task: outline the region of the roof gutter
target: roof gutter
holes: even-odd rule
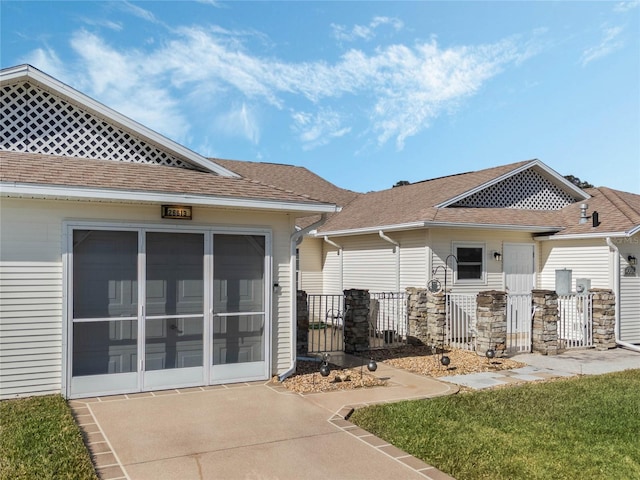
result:
[[[400,243],[387,236],[383,231],[384,230],[379,230],[378,234],[380,238],[394,245],[394,251],[396,258],[396,286],[395,291],[398,292],[400,291],[400,269],[401,265],[400,260]]]
[[[555,240],[574,240],[583,239],[602,238],[606,239],[614,237],[629,237],[634,235],[638,231],[640,231],[640,227],[634,229],[627,232],[614,232],[591,234],[578,234],[556,235],[543,235],[534,237],[534,240],[538,241]]]
[[[618,247],[612,242],[610,237],[606,237],[606,242],[609,247],[614,253],[614,293],[617,304],[615,310],[615,326],[614,328],[616,344],[628,349],[638,352],[640,352],[640,346],[639,346],[620,340],[620,294],[620,256]]]
[[[291,358],[289,368],[278,375],[278,380],[282,381],[295,372],[296,367],[297,333],[297,303],[296,280],[296,249],[303,236],[322,225],[326,220],[326,213],[323,213],[320,220],[302,229],[295,231],[290,237],[290,308],[291,316],[290,339],[290,344]]]
[[[560,231],[564,227],[558,226],[542,226],[526,225],[518,226],[510,225],[470,223],[442,222],[419,221],[417,222],[410,222],[401,224],[366,227],[355,229],[350,229],[320,232],[315,235],[320,236],[345,236],[354,235],[375,234],[381,230],[386,232],[407,230],[412,229],[440,227],[451,228],[476,228],[519,231],[544,233],[555,230]]]

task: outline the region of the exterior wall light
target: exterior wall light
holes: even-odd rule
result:
[[[493,254],[494,260],[499,261],[497,262],[501,261],[502,254],[500,252],[496,251],[494,251]]]

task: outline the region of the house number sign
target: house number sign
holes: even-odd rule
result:
[[[175,219],[192,220],[192,206],[166,205],[162,205],[162,218]]]

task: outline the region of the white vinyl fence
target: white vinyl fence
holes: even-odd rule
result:
[[[532,295],[530,294],[508,294],[507,297],[507,351],[511,353],[523,353],[531,351],[532,343],[532,320],[533,316],[532,303]]]
[[[593,346],[592,304],[593,294],[574,294],[576,295],[558,296],[558,337],[561,348],[580,348]]]
[[[446,343],[453,348],[475,351],[476,327],[476,295],[447,293],[446,298]]]

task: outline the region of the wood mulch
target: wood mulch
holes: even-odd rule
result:
[[[453,349],[438,350],[434,351],[430,346],[408,346],[390,349],[372,350],[367,357],[386,364],[422,375],[433,377],[440,377],[473,373],[515,369],[526,365],[507,358],[495,358],[490,360],[473,352]],[[366,366],[344,369],[337,365],[329,363],[330,375],[324,378],[320,373],[320,362],[308,361],[298,361],[296,373],[283,381],[282,385],[289,390],[298,393],[311,393],[382,386],[387,383],[368,371]],[[443,356],[448,357],[450,361],[447,366],[443,365],[442,360]]]

